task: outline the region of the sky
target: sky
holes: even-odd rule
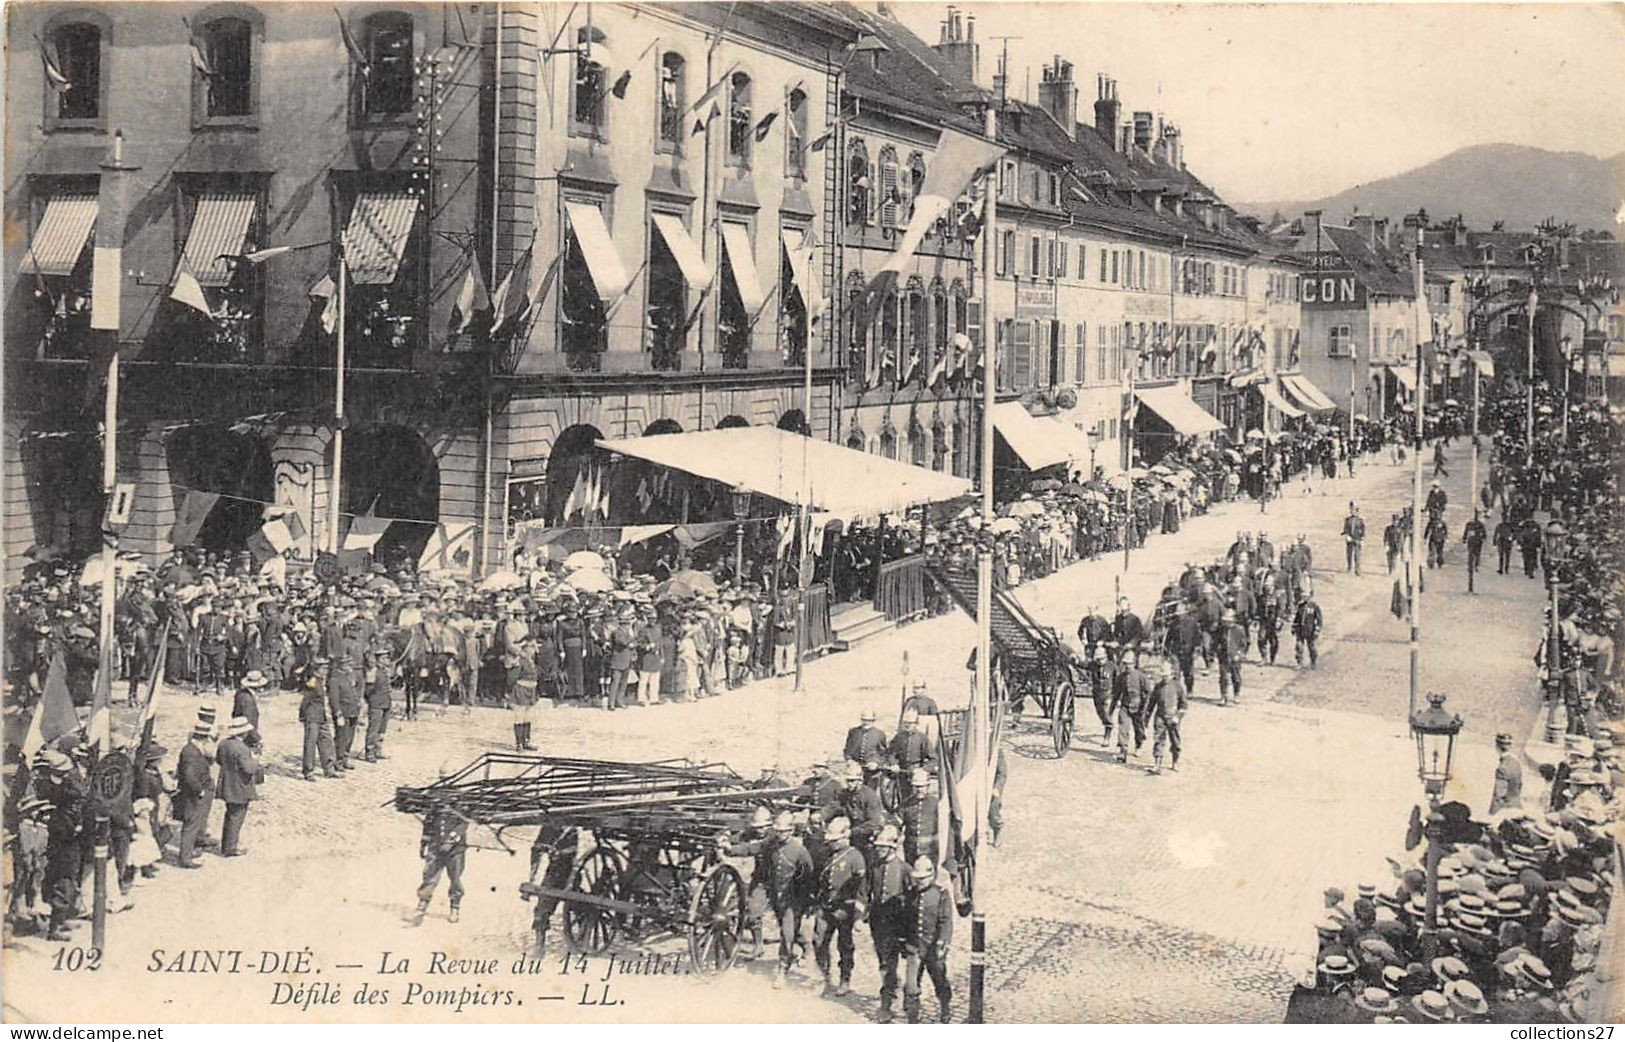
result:
[[[1423,165],[1464,146],[1500,142],[1610,157],[1625,149],[1625,4],[1467,3],[1428,4],[980,2],[957,5],[975,15],[982,83],[990,86],[1003,36],[1009,36],[1010,94],[1036,102],[1041,70],[1057,54],[1073,63],[1081,121],[1092,124],[1097,72],[1116,78],[1124,116],[1139,108],[1161,112],[1180,127],[1188,166],[1231,202],[1308,200]],[[929,43],[937,42],[946,4],[893,0],[893,14]]]

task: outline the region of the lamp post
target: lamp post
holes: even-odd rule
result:
[[[1135,429],[1139,403],[1135,399],[1135,386],[1139,359],[1138,352],[1133,344],[1124,344],[1124,360],[1127,389],[1125,400],[1124,446],[1125,512],[1123,528],[1124,574],[1128,573],[1134,528],[1133,503],[1133,474],[1135,458]]]
[[[751,505],[751,492],[743,487],[735,487],[731,494],[732,513],[736,522],[735,573],[734,571],[736,585],[742,588],[744,584],[743,560],[744,554],[745,519],[749,516]]]
[[[1444,819],[1439,810],[1439,799],[1450,779],[1454,742],[1464,724],[1461,715],[1448,713],[1444,708],[1446,694],[1429,692],[1427,708],[1414,713],[1410,719],[1410,730],[1417,747],[1418,773],[1429,801],[1429,812],[1424,834],[1429,842],[1426,857],[1426,894],[1424,935],[1433,935],[1438,929],[1438,870],[1442,852]]]
[[[1562,655],[1558,573],[1567,556],[1568,531],[1555,517],[1545,528],[1543,561],[1548,595],[1549,626],[1547,635],[1545,700],[1546,717],[1543,738],[1546,743],[1555,744],[1560,740],[1562,732],[1558,725],[1558,712],[1562,699]]]

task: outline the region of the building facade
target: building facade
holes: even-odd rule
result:
[[[295,553],[305,558],[326,542],[336,393],[334,283],[340,238],[352,242],[345,329],[351,374],[346,392],[343,511],[402,518],[398,540],[422,543],[438,519],[476,518],[480,480],[479,405],[442,376],[456,366],[446,332],[458,276],[480,221],[480,198],[468,174],[481,155],[482,39],[488,28],[485,4],[342,4],[338,7],[191,3],[123,8],[43,3],[8,12],[7,150],[14,176],[6,186],[6,322],[5,538],[9,573],[32,543],[80,552],[99,545],[101,371],[91,372],[91,237],[96,219],[129,200],[120,266],[118,477],[136,487],[135,511],[123,545],[148,556],[165,553],[176,512],[191,491],[217,495],[197,538],[207,546],[229,550],[257,527],[268,503],[302,518]],[[296,248],[251,264],[244,254],[282,245]],[[128,171],[107,171],[117,135]]]

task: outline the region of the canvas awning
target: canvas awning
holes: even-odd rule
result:
[[[234,268],[231,259],[244,253],[247,236],[255,211],[255,197],[247,193],[205,193],[198,200],[180,264],[190,272],[202,287],[221,287],[231,283]]]
[[[1493,378],[1495,374],[1495,367],[1493,358],[1488,351],[1474,349],[1467,352],[1467,356],[1474,364],[1481,376]]]
[[[343,238],[346,262],[352,282],[358,285],[389,285],[395,281],[418,210],[419,198],[406,192],[363,192],[356,197]]]
[[[1062,463],[1089,459],[1089,447],[1086,435],[1072,426],[1050,418],[1032,416],[1020,402],[1012,401],[996,404],[992,414],[996,431],[1029,469],[1036,470]]]
[[[743,225],[725,221],[721,226],[723,245],[728,259],[734,282],[746,314],[754,317],[762,308],[766,299],[757,271],[747,228]]]
[[[704,290],[712,282],[712,273],[698,246],[689,234],[681,219],[673,214],[655,213],[652,219],[681,271],[688,287],[695,290]]]
[[[565,207],[571,232],[580,246],[592,280],[601,300],[607,304],[619,298],[625,291],[630,281],[600,209],[593,205],[581,202],[566,202]],[[672,246],[673,252],[677,253],[677,247]]]
[[[1209,413],[1196,404],[1183,390],[1176,386],[1154,388],[1136,388],[1135,396],[1179,433],[1188,436],[1210,433],[1224,429],[1224,425]]]
[[[1311,381],[1301,374],[1282,374],[1281,380],[1284,387],[1308,412],[1333,411],[1336,407],[1335,403]]]
[[[1305,415],[1304,411],[1287,402],[1271,383],[1266,382],[1257,385],[1264,400],[1268,406],[1287,418],[1299,418]]]
[[[821,303],[821,291],[813,266],[813,250],[795,239],[804,237],[804,233],[794,233],[785,230],[781,235],[782,244],[791,269],[793,280],[800,293],[803,304],[809,312],[816,311]]]
[[[71,274],[84,250],[97,216],[98,198],[95,193],[55,193],[47,201],[45,211],[20,268],[20,273],[47,276],[66,276]]]
[[[848,517],[897,513],[919,504],[948,500],[971,493],[971,484],[967,480],[772,427],[754,426],[597,441],[599,447],[755,493],[795,506],[808,500],[810,508]]]
[[[1416,386],[1416,379],[1412,366],[1388,366],[1389,370],[1398,381],[1408,390],[1414,393]]]

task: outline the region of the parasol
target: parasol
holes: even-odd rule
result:
[[[477,589],[483,592],[496,592],[525,587],[525,582],[518,574],[509,570],[499,570],[494,572],[481,581]]]
[[[1015,518],[1007,517],[995,519],[989,527],[989,531],[998,534],[1005,534],[1020,531],[1020,523]]]
[[[589,569],[582,569],[571,574],[564,582],[572,588],[581,592],[606,592],[615,588],[615,582],[605,572]]]
[[[606,568],[606,562],[600,554],[589,550],[577,550],[566,557],[563,562],[563,566],[566,570],[573,571],[585,569],[592,569],[601,571]]]
[[[654,597],[658,600],[685,600],[704,595],[711,596],[718,592],[715,581],[706,573],[690,569],[677,572],[667,580],[654,588]]]
[[[1039,516],[1045,513],[1045,509],[1042,503],[1031,500],[1022,500],[1010,505],[1007,511],[1009,517]]]
[[[1046,478],[1031,482],[1028,487],[1031,492],[1040,492],[1053,491],[1062,487],[1062,483],[1058,480],[1050,478]]]
[[[1263,440],[1265,437],[1264,433],[1260,430],[1255,428],[1246,432],[1246,438],[1249,440]]]
[[[115,576],[119,579],[126,579],[133,575],[148,571],[147,566],[137,558],[123,555],[118,556],[115,567]],[[88,587],[100,585],[104,574],[103,559],[98,556],[89,560],[85,565],[80,578],[80,585]]]

